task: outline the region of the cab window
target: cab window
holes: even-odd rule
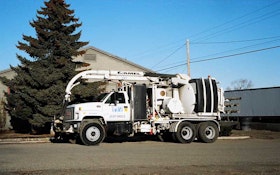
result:
[[[105,103],[110,103],[108,104],[115,103],[117,101],[119,103],[125,103],[125,98],[123,93],[119,93],[115,92],[116,93],[111,94],[111,96],[107,99]]]

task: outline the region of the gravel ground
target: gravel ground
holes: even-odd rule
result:
[[[250,136],[251,138],[258,139],[280,139],[280,132],[271,131],[265,130],[253,130],[247,131],[237,130],[233,130],[230,136]]]

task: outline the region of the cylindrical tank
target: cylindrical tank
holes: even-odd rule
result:
[[[179,88],[179,97],[182,104],[184,113],[189,114],[193,113],[195,106],[196,101],[195,94],[195,93],[192,86],[189,84],[187,84]]]

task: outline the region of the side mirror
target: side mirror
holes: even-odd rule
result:
[[[116,100],[114,102],[115,105],[119,104],[119,102],[120,101]]]

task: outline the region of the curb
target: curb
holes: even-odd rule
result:
[[[221,136],[223,137],[218,137],[219,140],[239,140],[252,138],[249,136]]]
[[[18,143],[16,144],[29,143],[50,143],[50,138],[48,137],[46,138],[21,138],[5,139],[0,139],[0,144],[11,144]]]

